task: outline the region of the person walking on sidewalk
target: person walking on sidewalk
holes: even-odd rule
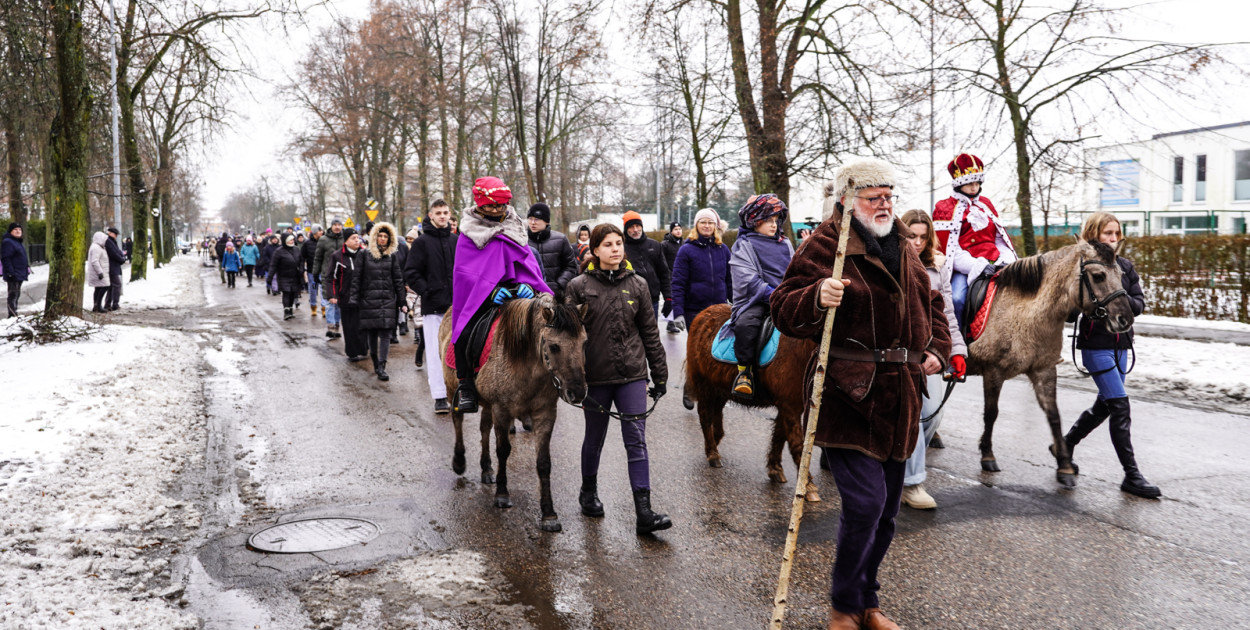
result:
[[[532,205],[527,214],[529,246],[534,253],[542,269],[544,279],[555,294],[556,300],[561,300],[568,282],[577,275],[579,266],[576,255],[566,236],[561,232],[552,230],[550,226],[550,209],[547,204],[540,202]]]
[[[342,232],[345,238],[343,247],[326,258],[322,280],[323,295],[342,317],[342,333],[334,332],[339,337],[344,337],[344,351],[350,363],[367,359],[367,345],[359,327],[360,315],[358,306],[351,306],[348,301],[357,278],[358,260],[361,250],[361,239],[352,228]]]
[[[1130,328],[1126,333],[1114,334],[1107,330],[1102,320],[1092,319],[1080,314],[1076,321],[1077,348],[1081,350],[1081,362],[1099,389],[1094,404],[1080,415],[1064,437],[1070,453],[1091,432],[1109,418],[1109,425],[1111,441],[1125,474],[1121,487],[1123,492],[1146,498],[1156,499],[1161,496],[1161,489],[1146,480],[1138,468],[1131,440],[1131,410],[1128,396],[1124,386],[1130,363],[1128,352],[1133,347],[1134,331]],[[1110,212],[1100,211],[1092,214],[1084,221],[1081,239],[1109,246],[1117,253],[1123,240],[1119,220]],[[1122,285],[1130,302],[1133,315],[1138,316],[1144,311],[1145,301],[1139,277],[1131,261],[1118,255],[1114,258],[1122,271]]]
[[[327,262],[330,256],[342,249],[345,239],[343,222],[337,218],[332,221],[329,231],[318,240],[314,255],[312,273],[318,278],[323,280],[330,272]],[[342,337],[340,331],[341,313],[339,304],[322,301],[322,316],[326,319],[327,327],[326,336],[331,339]]]
[[[910,231],[908,241],[918,255],[928,274],[931,289],[942,295],[951,343],[949,363],[953,377],[960,378],[965,377],[967,348],[959,328],[951,296],[950,280],[952,269],[944,255],[939,252],[933,223],[928,214],[920,210],[910,210],[901,219]],[[901,500],[902,504],[914,509],[928,510],[937,508],[936,500],[927,493],[923,485],[927,478],[926,463],[927,449],[936,434],[942,419],[941,404],[946,387],[941,374],[926,375],[926,393],[922,394],[921,419],[932,416],[927,422],[922,422],[920,434],[915,448],[905,463],[904,484]]]
[[[309,237],[301,246],[301,260],[306,287],[308,291],[311,313],[314,318],[317,314],[320,301],[320,285],[319,277],[314,271],[315,256],[317,245],[324,231],[320,225],[314,224],[311,229]]]
[[[88,285],[94,288],[92,313],[105,313],[104,302],[110,292],[109,265],[107,253],[105,245],[109,236],[101,231],[95,233],[92,238],[92,243],[88,251],[86,271]]]
[[[625,237],[626,256],[637,275],[646,281],[654,315],[658,318],[660,311],[660,297],[664,298],[664,316],[670,315],[672,310],[672,294],[670,269],[664,257],[662,245],[646,236],[641,215],[633,210],[624,214],[623,220]]]
[[[358,309],[359,327],[368,340],[369,354],[373,361],[374,371],[380,381],[389,381],[386,369],[391,339],[397,324],[397,311],[407,311],[406,298],[402,271],[397,254],[398,240],[395,228],[388,222],[379,222],[373,226],[366,250],[356,258],[356,279],[349,294],[348,306]]]
[[[110,288],[109,303],[105,308],[109,311],[115,311],[119,309],[123,286],[122,277],[122,266],[125,261],[125,257],[117,241],[119,233],[118,229],[110,226],[107,230],[109,237],[105,242],[106,252],[109,258]]]
[[[226,284],[226,279],[224,269],[220,264],[225,250],[225,244],[231,240],[227,232],[222,232],[213,245],[214,259],[219,269],[219,273],[222,284]],[[115,234],[115,232],[110,231],[110,233]]]
[[[695,218],[695,229],[689,234],[685,243],[679,248],[674,264],[672,279],[672,314],[683,321],[686,330],[697,315],[708,306],[730,302],[732,298],[732,282],[729,264],[731,253],[723,243],[719,217],[713,209],[706,208],[697,212]],[[694,402],[683,391],[682,402],[686,409],[694,409]]]
[[[235,249],[234,242],[228,242],[225,249],[222,260],[222,267],[225,271],[227,276],[227,287],[231,289],[235,288],[237,276],[241,266],[241,261],[239,253]]]
[[[242,266],[247,278],[247,286],[252,287],[254,272],[259,261],[260,253],[259,249],[255,244],[252,236],[248,235],[240,251],[240,257]]]
[[[300,264],[299,255],[295,245],[296,239],[293,234],[285,234],[283,245],[274,250],[270,259],[268,268],[270,284],[278,292],[282,295],[282,299],[284,320],[292,319],[302,284],[302,268]]]
[[[422,234],[413,242],[405,269],[405,283],[420,296],[422,321],[420,333],[424,342],[424,362],[427,366],[426,375],[436,414],[450,413],[439,348],[438,334],[444,315],[452,304],[452,280],[454,269],[456,247],[450,224],[451,209],[443,199],[436,199],[431,206],[423,222]]]
[[[0,243],[0,267],[7,290],[7,317],[16,317],[22,284],[28,280],[30,272],[29,258],[23,243],[23,227],[18,223],[14,222],[9,224],[6,232]]]
[[[650,501],[649,461],[645,437],[648,390],[648,367],[653,385],[650,391],[657,399],[665,394],[668,375],[665,351],[661,343],[653,303],[642,298],[649,295],[646,281],[635,273],[630,262],[626,261],[624,234],[615,224],[605,223],[593,228],[590,241],[591,255],[585,266],[585,272],[569,283],[566,301],[569,305],[582,307],[587,336],[585,368],[588,391],[584,403],[585,433],[581,453],[582,483],[579,500],[583,515],[594,517],[604,516],[603,506],[597,496],[597,475],[602,451],[610,423],[609,412],[614,404],[621,417],[621,432],[628,458],[628,472],[636,510],[636,532],[645,534],[670,528],[673,524],[667,515],[653,512]]]
[[[683,227],[679,222],[675,221],[670,224],[661,244],[665,262],[671,278],[678,250],[682,244]],[[665,316],[668,320],[667,331],[670,335],[680,333],[681,329],[678,318],[671,314],[671,303]]]

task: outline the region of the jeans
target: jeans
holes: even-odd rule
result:
[[[925,467],[926,449],[933,436],[937,431],[944,415],[944,411],[934,416],[930,421],[921,424],[922,433],[911,456],[905,461],[905,469],[904,486],[911,486],[923,483],[928,476]],[[921,418],[927,417],[935,412],[941,404],[946,385],[940,373],[926,376],[926,385],[929,395],[922,397]]]
[[[444,314],[425,314],[422,319],[422,328],[421,333],[424,339],[424,363],[431,396],[435,399],[447,399],[447,393],[443,370],[443,358],[440,353],[438,335]]]
[[[7,290],[7,317],[15,317],[17,313],[21,291],[22,281],[12,280],[6,280]]]
[[[1127,350],[1095,349],[1083,349],[1081,353],[1081,361],[1086,370],[1093,374],[1092,378],[1098,389],[1098,399],[1109,400],[1128,397],[1124,385],[1129,364]],[[1094,374],[1105,370],[1103,374]],[[1117,368],[1117,357],[1119,367]]]
[[[966,274],[953,272],[951,276],[951,281],[952,303],[958,323],[962,328],[964,325],[964,310],[966,302],[968,290],[968,278]]]
[[[306,273],[307,283],[309,295],[310,306],[315,309],[320,305],[324,304],[321,297],[320,290],[320,285],[318,277],[314,274],[310,273]]]
[[[621,421],[621,432],[627,454],[630,483],[633,490],[649,489],[649,461],[645,438],[645,417],[641,416],[647,411],[647,381],[643,379],[620,385],[598,385],[588,387],[588,397],[607,409],[611,409],[614,403],[618,411],[627,417]],[[586,430],[581,452],[581,465],[583,477],[597,475],[602,450],[610,422],[610,418],[607,413],[591,410],[595,406],[587,400],[584,411]]]
[[[869,608],[879,607],[877,572],[895,533],[895,517],[899,510],[903,483],[904,463],[893,461],[879,462],[858,451],[828,447],[824,451],[831,468],[842,503],[831,584],[832,607],[844,613],[854,614]]]
[[[326,303],[326,318],[327,324],[332,326],[339,325],[342,320],[340,307],[336,304]]]

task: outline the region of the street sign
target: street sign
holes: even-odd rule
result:
[[[294,220],[295,223],[298,224],[302,223],[302,218],[300,217],[295,217]]]
[[[344,222],[344,227],[347,228],[351,228],[355,227],[355,224],[352,218],[347,218]]]
[[[376,209],[379,203],[373,198],[371,197],[366,200],[366,206],[370,209]]]
[[[366,210],[365,213],[370,221],[375,220],[379,212],[378,210]]]

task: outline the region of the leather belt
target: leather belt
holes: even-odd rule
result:
[[[828,355],[832,358],[855,361],[882,363],[910,363],[919,364],[923,363],[924,352],[911,352],[906,348],[874,349],[858,349],[830,346]]]

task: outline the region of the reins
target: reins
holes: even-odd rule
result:
[[[1108,266],[1107,263],[1097,260],[1081,260],[1078,305],[1084,303],[1086,290],[1094,307],[1093,313],[1089,316],[1091,329],[1096,321],[1105,320],[1108,315],[1106,307],[1110,302],[1122,296],[1127,296],[1127,291],[1122,288],[1109,294],[1101,299],[1096,298],[1093,288],[1086,271],[1086,267],[1092,265]],[[1080,334],[1079,320],[1074,326],[1071,336],[1071,354],[1074,367],[1081,375],[1093,377],[1108,373],[1114,370],[1119,370],[1121,374],[1128,374],[1134,369],[1136,359],[1134,346],[1130,345],[1128,350],[1133,358],[1127,371],[1121,369],[1119,356],[1120,348],[1113,348],[1113,365],[1106,369],[1095,371],[1085,371],[1076,360],[1077,341]]]
[[[576,408],[605,414],[612,418],[623,421],[634,421],[648,418],[654,411],[660,396],[651,395],[652,403],[644,414],[625,414],[607,409],[588,395],[583,400],[583,405],[564,401]],[[548,352],[545,345],[540,349],[545,367],[551,375],[553,383],[558,392],[563,391],[562,382],[551,368]],[[543,328],[554,328],[549,324],[545,324]],[[588,409],[588,404],[594,406]]]

